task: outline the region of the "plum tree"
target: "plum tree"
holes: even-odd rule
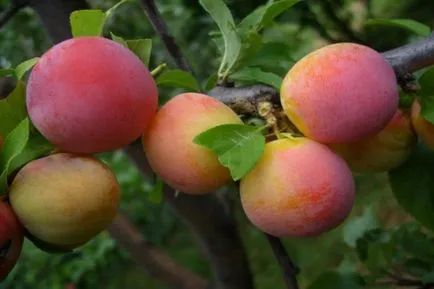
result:
[[[301,237],[318,236],[336,227],[348,216],[352,209],[355,197],[355,184],[350,170],[344,160],[325,145],[304,137],[277,139],[267,143],[263,154],[252,170],[247,175],[241,179],[240,186],[241,204],[249,220],[261,230],[278,237]]]
[[[421,114],[421,108],[420,104],[418,100],[414,100],[411,109],[411,119],[413,127],[421,141],[428,147],[434,151],[434,125],[425,119]]]
[[[204,131],[218,125],[236,123],[241,125],[242,122],[238,115],[223,103],[205,94],[193,93],[184,93],[176,96],[163,105],[151,123],[148,131],[143,135],[143,147],[150,165],[154,171],[169,185],[175,189],[190,194],[204,194],[209,193],[226,184],[231,178],[229,170],[220,164],[216,155],[209,149],[193,143],[193,138]]]
[[[5,280],[14,267],[18,260],[21,254],[24,238],[24,230],[22,226],[9,204],[3,201],[0,201],[0,281]]]
[[[329,145],[333,150],[344,158],[353,172],[361,173],[370,172],[384,172],[389,171],[403,164],[409,158],[411,153],[417,142],[417,136],[412,125],[409,113],[399,109],[395,114],[392,119],[382,131],[378,134],[360,141],[348,143]]]
[[[121,147],[139,138],[156,112],[158,103],[158,92],[152,76],[146,67],[136,55],[127,48],[111,40],[100,37],[88,37],[84,36],[66,40],[56,45],[44,53],[29,75],[26,100],[29,115],[35,126],[45,138],[63,151],[75,153],[94,153],[113,150]]]
[[[30,162],[20,169],[11,184],[9,195],[11,205],[19,220],[30,234],[44,242],[57,246],[72,249],[85,243],[106,228],[116,215],[120,200],[120,187],[115,176],[107,166],[96,158],[88,156],[81,156],[68,153],[56,153]]]
[[[281,85],[281,100],[282,106],[287,116],[304,135],[314,140],[324,143],[338,143],[358,141],[380,132],[388,123],[397,109],[399,100],[396,77],[392,68],[382,55],[370,48],[362,45],[351,43],[339,43],[329,45],[312,52],[301,59],[288,71]]]

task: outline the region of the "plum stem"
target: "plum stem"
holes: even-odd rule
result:
[[[156,68],[151,71],[151,74],[154,79],[160,75],[167,67],[167,64],[165,63],[161,63],[163,64],[158,65]]]

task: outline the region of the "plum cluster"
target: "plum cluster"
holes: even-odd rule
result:
[[[262,155],[251,170],[240,181],[240,198],[242,207],[249,220],[262,231],[278,237],[309,237],[318,236],[335,228],[347,218],[353,207],[356,195],[354,174],[370,172],[375,173],[386,172],[405,164],[416,144],[418,135],[434,148],[434,127],[420,115],[420,107],[416,100],[411,110],[399,107],[399,89],[393,68],[378,52],[366,46],[353,43],[340,43],[325,46],[308,54],[290,68],[283,80],[280,91],[280,98],[284,117],[293,124],[294,130],[277,133],[275,138],[267,141]],[[211,150],[192,142],[195,136],[218,125],[243,123],[241,118],[225,104],[208,95],[196,93],[184,93],[174,97],[160,108],[143,137],[143,147],[152,168],[167,184],[184,193],[196,195],[208,194],[232,181],[229,170],[220,163],[216,155]]]
[[[55,148],[52,152],[29,162],[17,170],[13,176],[4,202],[0,202],[0,240],[2,255],[0,270],[0,280],[5,279],[18,260],[25,236],[42,249],[51,252],[66,252],[83,245],[107,228],[117,214],[120,202],[120,186],[115,175],[108,166],[97,158],[95,154],[118,149],[140,138],[156,112],[158,103],[158,90],[151,74],[141,60],[129,49],[111,40],[101,37],[78,37],[59,43],[44,53],[29,75],[26,90],[26,102],[28,114],[34,126]]]

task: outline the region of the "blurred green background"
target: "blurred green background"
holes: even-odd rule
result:
[[[363,22],[368,18],[412,18],[432,27],[434,23],[434,0],[391,0],[359,1],[341,0],[329,1],[334,14],[339,16],[341,23],[337,23],[320,1],[312,1],[310,5],[301,3],[280,17],[273,27],[265,31],[265,40],[287,50],[288,60],[282,64],[266,58],[261,60],[269,70],[283,76],[292,61],[298,59],[310,51],[330,41],[352,41],[354,37],[381,51],[398,46],[413,40],[413,36],[406,31],[395,27],[364,27]],[[17,266],[7,280],[0,285],[2,289],[16,289],[105,288],[127,288],[166,289],[164,284],[150,277],[132,261],[129,255],[105,232],[73,253],[64,255],[53,255],[42,252],[26,240],[23,254]],[[390,227],[410,219],[397,205],[393,198],[385,174],[356,176],[358,191],[357,205],[352,214],[343,225],[322,237],[305,240],[284,240],[285,246],[301,269],[300,282],[304,287],[322,273],[330,269],[349,270],[357,266],[354,250],[354,240],[366,230],[379,226]],[[115,172],[122,187],[122,206],[149,241],[162,248],[181,264],[206,277],[211,277],[211,269],[203,253],[188,229],[165,204],[158,205],[148,202],[147,195],[153,186],[141,177],[122,152],[114,152],[100,156]],[[171,30],[201,82],[205,82],[219,66],[219,55],[214,43],[209,36],[209,32],[216,30],[214,23],[195,0],[160,0],[158,5]],[[14,66],[26,59],[40,55],[52,45],[32,10],[24,9],[0,30],[0,67]],[[264,236],[247,221],[242,211],[238,208],[237,215],[240,230],[252,268],[256,288],[284,288],[281,271]],[[154,38],[151,68],[165,61],[172,65],[161,42],[155,35],[139,5],[133,1],[120,7],[109,21],[108,30],[124,38]],[[232,0],[227,2],[238,21],[265,1],[242,1]],[[111,0],[94,0],[89,1],[94,8],[108,9],[117,1]],[[163,89],[161,93],[166,100],[175,94],[175,90]],[[0,7],[7,7],[8,1],[0,0]]]

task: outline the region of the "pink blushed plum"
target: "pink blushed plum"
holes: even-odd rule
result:
[[[324,145],[304,137],[275,140],[266,144],[263,155],[252,170],[241,179],[240,186],[241,203],[247,217],[256,227],[269,234],[279,237],[315,237],[333,229],[343,222],[351,212],[355,197],[355,183],[351,172],[344,160]]]
[[[148,69],[132,51],[113,41],[102,37],[85,37],[71,38],[62,42],[49,49],[40,59],[31,72],[27,86],[27,106],[30,118],[37,129],[41,132],[44,137],[61,150],[74,153],[95,153],[114,150],[122,147],[139,138],[157,111],[158,99],[158,93],[156,85]]]
[[[241,120],[235,112],[223,103],[207,95],[196,93],[183,93],[172,98],[160,109],[143,138],[143,147],[151,167],[166,183],[175,189],[188,194],[205,194],[210,193],[223,186],[231,180],[229,170],[221,165],[216,155],[209,149],[194,143],[193,138],[203,132],[216,126],[226,124],[242,124]]]
[[[399,98],[396,77],[390,64],[383,58],[381,54],[366,46],[352,43],[339,43],[326,46],[310,53],[297,62],[288,72],[282,83],[281,90],[281,102],[287,116],[304,135],[319,142],[327,144],[358,141],[378,133],[383,129],[392,118],[398,107]]]

